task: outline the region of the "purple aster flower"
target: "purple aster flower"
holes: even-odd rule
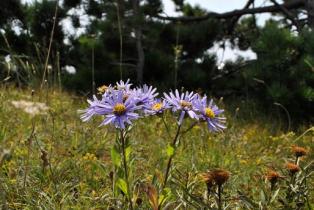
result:
[[[179,90],[175,90],[175,93],[171,92],[169,94],[164,93],[164,96],[166,100],[172,108],[172,112],[181,111],[178,122],[179,125],[181,125],[184,117],[186,113],[193,119],[197,119],[198,121],[198,116],[195,112],[193,105],[193,101],[197,98],[198,94],[191,92],[190,93],[187,91],[184,93],[179,94]]]
[[[102,115],[106,114],[105,110],[103,109],[105,105],[101,103],[101,101],[97,99],[97,98],[94,94],[93,99],[95,100],[87,100],[87,101],[90,105],[87,109],[83,110],[79,110],[79,113],[82,113],[81,118],[83,122],[85,122],[89,120],[95,115]]]
[[[159,95],[158,94],[156,91],[157,89],[152,87],[145,84],[143,87],[139,88],[136,89],[131,92],[131,94],[134,98],[137,104],[144,104],[142,105],[148,104],[154,101],[154,98]]]
[[[152,101],[151,102],[144,105],[143,109],[145,114],[150,115],[162,114],[165,110],[170,108],[170,107],[166,100],[157,99]]]
[[[196,110],[200,113],[199,118],[202,120],[206,121],[208,126],[208,129],[215,132],[220,131],[226,128],[227,127],[223,124],[226,122],[226,118],[224,117],[219,117],[220,114],[224,112],[224,110],[220,109],[214,104],[212,99],[211,99],[208,104],[207,98],[205,95],[203,98],[199,97],[195,100],[194,100],[193,104]]]
[[[124,123],[131,124],[131,120],[139,119],[139,115],[135,111],[141,107],[136,106],[135,102],[131,96],[125,100],[123,99],[124,94],[122,90],[115,90],[111,94],[104,98],[100,102],[96,97],[92,103],[90,107],[85,110],[83,116],[82,114],[82,119],[86,121],[90,119],[94,115],[104,115],[105,119],[100,125],[113,124],[116,128],[125,129],[126,125]]]
[[[111,97],[113,92],[116,91],[111,85],[107,86],[106,85],[105,91],[102,92],[102,97],[101,102],[104,102],[106,99]]]
[[[117,90],[123,90],[127,92],[129,92],[131,89],[132,84],[130,83],[130,79],[129,79],[125,82],[121,80],[119,81],[121,82],[116,82],[116,86]]]

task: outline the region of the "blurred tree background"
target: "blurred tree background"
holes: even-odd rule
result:
[[[183,87],[187,89],[201,91],[211,95],[222,96],[230,100],[253,100],[258,102],[265,111],[274,107],[274,103],[284,107],[294,118],[313,121],[314,108],[314,0],[285,0],[281,2],[270,0],[270,6],[255,7],[254,0],[248,0],[243,9],[222,13],[209,12],[198,6],[192,6],[184,0],[173,0],[181,17],[169,17],[164,15],[164,7],[161,0],[42,0],[23,2],[19,0],[0,0],[0,42],[1,50],[0,77],[1,83],[13,83],[20,87],[27,86],[36,87],[53,86],[74,91],[80,94],[90,94],[95,92],[98,86],[129,78],[137,84],[150,83],[162,89]],[[217,55],[209,50],[219,42],[222,49],[228,41],[232,48],[243,50],[251,49],[257,55],[256,59],[248,60],[239,57],[235,62],[227,61],[223,67],[218,66]],[[276,15],[275,19],[268,20],[264,26],[258,26],[255,14],[266,13]]]

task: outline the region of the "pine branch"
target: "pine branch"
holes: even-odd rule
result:
[[[253,8],[247,8],[238,10],[234,10],[229,12],[221,13],[211,12],[206,15],[202,16],[192,17],[193,16],[188,17],[188,16],[175,17],[163,16],[159,15],[155,16],[157,18],[161,20],[175,21],[186,22],[191,22],[204,21],[209,19],[210,18],[222,19],[226,19],[234,17],[242,17],[240,16],[251,14],[266,13],[281,12],[282,7],[287,9],[288,10],[293,9],[297,9],[305,6],[305,0],[294,0],[286,3],[280,4],[279,3],[279,8],[277,5],[261,7]]]

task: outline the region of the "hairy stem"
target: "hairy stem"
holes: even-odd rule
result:
[[[168,178],[171,167],[173,156],[174,158],[174,154],[170,156],[168,160],[166,171],[164,178],[164,182],[162,188],[163,189],[164,189],[167,183]],[[174,148],[175,148],[179,135],[181,127],[181,123],[180,125],[178,125],[177,131],[175,136],[174,138],[171,146]]]
[[[126,154],[125,149],[126,151],[125,144],[125,140],[124,136],[125,137],[122,128],[120,131],[120,137],[122,149],[123,166],[124,167],[125,181],[126,181],[128,194],[127,197],[129,204],[129,206],[130,210],[133,210],[133,205],[131,195],[129,183],[129,178],[127,162],[126,158]]]

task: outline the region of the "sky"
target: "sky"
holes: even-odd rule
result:
[[[192,5],[198,5],[203,8],[209,11],[218,12],[220,13],[234,10],[243,8],[247,1],[248,0],[185,0],[186,3],[190,3]],[[252,59],[256,58],[255,53],[250,50],[245,51],[241,51],[238,49],[232,49],[227,41],[225,50],[220,48],[220,43],[216,43],[213,48],[209,49],[209,51],[217,54],[218,60],[218,66],[219,64],[222,68],[226,60],[235,60],[239,56],[241,56],[248,59]],[[164,13],[168,16],[180,16],[180,14],[175,12],[175,7],[172,0],[162,0],[164,7]],[[270,16],[269,14],[259,14],[261,15],[256,15],[259,25],[263,25]],[[270,5],[269,0],[255,0],[255,7],[265,6]],[[64,23],[68,29],[71,30],[71,26],[65,20]],[[35,0],[22,0],[22,2],[30,3]],[[282,0],[277,1],[281,4]]]

